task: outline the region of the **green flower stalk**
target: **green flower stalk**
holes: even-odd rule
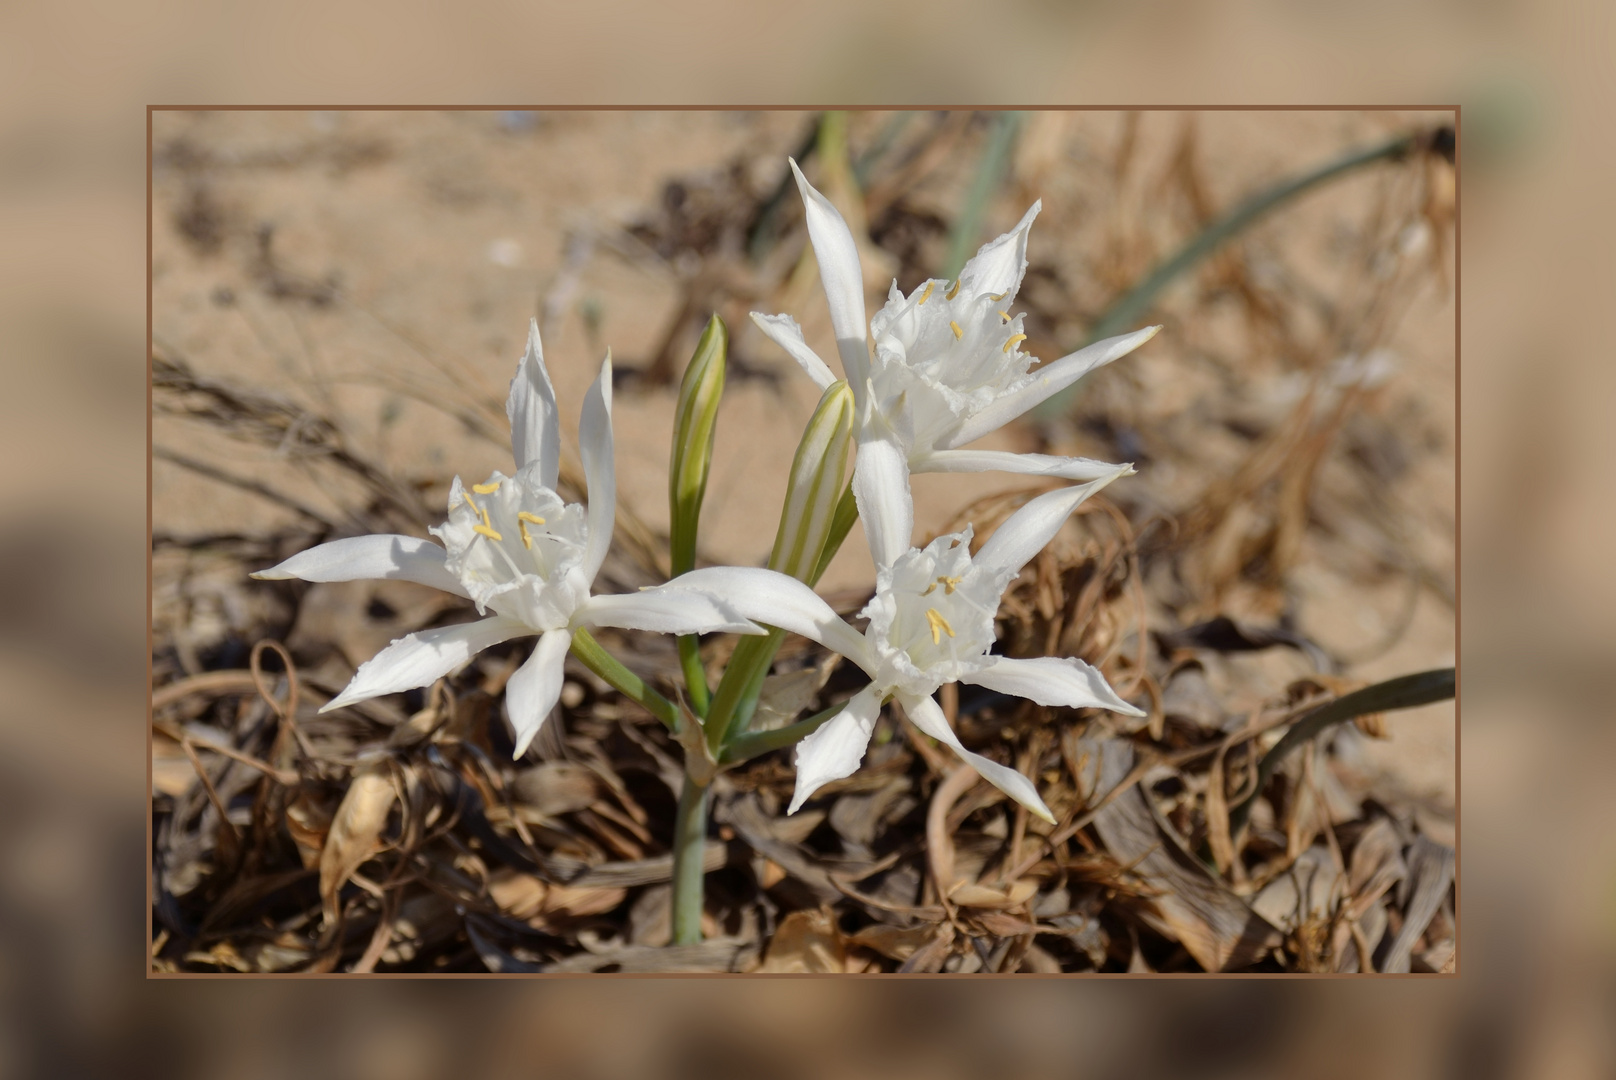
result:
[[[845,380],[828,385],[802,436],[792,466],[778,530],[768,568],[811,584],[823,570],[829,543],[839,544],[852,524],[843,506],[854,423],[854,396]],[[709,746],[716,757],[730,740],[746,731],[770,665],[784,638],[784,631],[772,629],[768,636],[739,643],[712,702],[706,725]]]
[[[728,333],[725,324],[715,313],[705,328],[682,379],[676,412],[669,471],[671,574],[674,578],[695,568],[699,519],[710,469],[717,415],[723,392],[726,372]],[[709,706],[709,690],[696,636],[679,636],[678,647],[693,712],[705,717]]]

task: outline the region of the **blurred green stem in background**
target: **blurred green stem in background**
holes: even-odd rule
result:
[[[1008,171],[1014,146],[1025,115],[1017,111],[1004,111],[995,115],[989,136],[970,188],[950,235],[948,251],[940,277],[951,280],[956,278],[964,265],[970,252],[979,246],[978,235],[988,205]]]
[[[1163,288],[1262,216],[1315,187],[1367,165],[1382,161],[1404,159],[1422,139],[1419,133],[1403,133],[1375,146],[1356,149],[1311,171],[1283,181],[1251,197],[1197,235],[1169,259],[1159,264],[1146,278],[1114,303],[1089,330],[1086,345],[1124,332],[1140,323]],[[1078,391],[1074,386],[1047,399],[1032,411],[1033,418],[1049,419],[1067,412]]]

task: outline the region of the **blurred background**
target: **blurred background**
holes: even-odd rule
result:
[[[409,1073],[464,1059],[467,1032],[519,1066],[581,1038],[594,1017],[648,1041],[617,1040],[631,1069],[669,1042],[690,1046],[688,1068],[734,1067],[792,1046],[818,1049],[805,1071],[830,1069],[823,1026],[842,1023],[846,1061],[897,1067],[866,1048],[876,1032],[912,1029],[916,1012],[951,1022],[951,1036],[893,1050],[908,1064],[975,1053],[1028,1070],[1047,1058],[1147,1070],[1131,1052],[1165,1053],[1160,1024],[1183,1034],[1184,1054],[1148,1066],[1175,1075],[1376,1069],[1390,1075],[1608,1075],[1616,905],[1608,710],[1612,574],[1607,563],[1610,369],[1596,313],[1611,292],[1607,141],[1609,8],[1580,4],[1430,4],[1354,13],[1266,2],[1211,10],[1167,4],[1006,7],[994,32],[1011,64],[983,64],[978,25],[894,6],[878,17],[830,6],[712,33],[719,7],[674,13],[625,5],[592,17],[499,7],[455,14],[403,9],[380,21],[346,4],[311,12],[76,5],[13,5],[0,38],[0,218],[6,223],[1,306],[13,392],[5,397],[5,747],[6,1067],[18,1075],[107,1068],[187,1037],[190,1051],[160,1058],[164,1071]],[[595,986],[483,988],[448,1005],[438,988],[394,986],[367,1003],[337,990],[140,985],[145,684],[142,371],[145,103],[263,101],[298,104],[451,100],[505,104],[650,101],[675,93],[686,101],[1061,101],[1172,106],[1190,102],[1462,103],[1462,125],[1461,615],[1463,976],[1436,986],[1154,986],[918,987],[912,1011],[887,1011],[843,986],[747,986],[743,1004],[683,983],[679,1008],[747,1018],[758,1037],[717,1037],[650,987]],[[669,57],[717,47],[725,60],[669,74]],[[655,1019],[629,1026],[607,1007],[630,1007]]]

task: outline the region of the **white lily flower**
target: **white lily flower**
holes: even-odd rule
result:
[[[1140,347],[1161,329],[1157,326],[1100,341],[1029,373],[1034,357],[1021,350],[1023,317],[1010,311],[1027,267],[1026,238],[1042,202],[1034,203],[1014,229],[983,246],[954,281],[927,280],[906,297],[893,282],[887,303],[868,323],[874,343],[873,360],[865,338],[863,280],[853,236],[836,208],[809,184],[793,160],[791,164],[806,206],[809,236],[817,257],[844,370],[858,400],[861,422],[857,437],[861,452],[869,442],[891,440],[911,472],[972,472],[993,470],[1085,481],[1112,474],[1117,466],[1084,458],[960,449],[1016,418],[1091,371]],[[751,314],[756,325],[791,356],[822,389],[835,379],[831,370],[805,342],[799,325],[788,315]]]
[[[1037,496],[1000,525],[973,558],[970,553],[971,529],[940,537],[922,549],[908,548],[889,560],[878,560],[876,593],[861,614],[870,620],[862,634],[841,619],[811,588],[794,578],[764,569],[717,567],[689,572],[672,584],[706,589],[732,599],[741,614],[812,639],[856,663],[873,680],[832,719],[797,745],[797,786],[789,811],[794,811],[823,784],[852,774],[862,759],[882,704],[895,698],[918,729],[946,744],[992,784],[1045,820],[1054,821],[1031,781],[1016,771],[964,748],[931,695],[946,682],[966,682],[1052,706],[1101,708],[1136,716],[1143,712],[1119,698],[1095,668],[1075,658],[1013,659],[990,654],[1000,596],[1028,562],[1052,539],[1076,506],[1124,472],[1115,466],[1109,476]],[[880,519],[893,504],[876,501],[872,535],[891,532]]]
[[[517,637],[539,635],[533,654],[507,682],[506,701],[516,735],[516,757],[524,753],[558,700],[563,684],[563,664],[576,628],[607,626],[664,633],[765,632],[718,597],[705,591],[662,586],[624,595],[591,596],[592,585],[610,547],[615,519],[615,480],[611,418],[611,356],[586,395],[580,422],[580,447],[588,488],[588,507],[565,504],[556,492],[560,461],[558,411],[535,320],[507,401],[516,469],[512,477],[499,472],[467,489],[457,475],[452,484],[447,522],[430,530],[444,545],[404,535],[376,535],[337,540],[305,551],[253,577],[315,581],[394,579],[414,581],[472,599],[483,620],[408,634],[359,667],[351,683],[322,712],[381,695],[429,685],[489,646]]]

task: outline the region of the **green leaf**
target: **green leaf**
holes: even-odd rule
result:
[[[1232,811],[1230,817],[1230,835],[1237,835],[1247,822],[1253,805],[1278,765],[1286,756],[1318,735],[1331,725],[1376,712],[1410,708],[1454,698],[1456,690],[1456,669],[1449,667],[1399,677],[1358,690],[1327,703],[1299,718],[1280,741],[1265,756],[1259,766],[1257,782],[1251,795]]]

